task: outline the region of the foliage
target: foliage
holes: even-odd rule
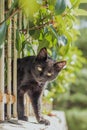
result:
[[[87,57],[87,43],[86,45],[87,41],[87,28],[84,27],[83,29],[80,29],[81,37],[79,35],[78,42],[76,42],[80,50],[81,49],[82,50],[85,57]],[[83,24],[84,24],[84,23],[83,22]]]
[[[6,29],[6,24],[4,22],[0,27],[0,57],[2,53],[2,46],[4,39],[5,41]]]
[[[72,109],[67,112],[66,113],[67,121],[69,130],[87,130],[87,110],[82,111],[84,110]],[[77,126],[77,124],[78,124],[78,125]]]
[[[67,6],[67,1],[65,0],[57,0],[55,6],[55,8],[56,14],[60,14],[64,12]]]
[[[19,7],[22,9],[26,16],[26,17],[30,17],[28,18],[33,19],[33,17],[34,13],[38,11],[40,7],[40,3],[39,5],[36,0],[31,0],[33,1],[27,0],[23,1],[25,0],[19,0],[18,3]]]
[[[87,111],[87,97],[86,99],[87,95],[87,61],[78,73],[76,73],[76,79],[74,83],[70,84],[70,86],[67,92],[63,94],[58,96],[58,101],[56,102],[58,102],[58,106],[56,105],[55,104],[57,104],[55,101],[54,106],[55,108],[56,109],[62,109],[66,114],[67,122],[69,130],[74,130],[72,129],[81,130],[86,130],[87,128],[87,124],[86,120],[87,121],[86,117]],[[78,27],[80,31],[80,35],[76,43],[77,43],[78,46],[82,51],[84,55],[84,57],[87,57],[87,49],[86,45],[87,39],[87,27],[85,23],[86,23],[87,19],[87,17],[80,17],[81,21],[80,19],[80,25]],[[78,123],[80,125],[75,125]]]
[[[75,27],[76,24],[78,24],[78,21],[76,16],[80,15],[84,15],[83,10],[79,9],[80,1],[78,0],[53,0],[55,1],[49,0],[31,0],[33,1],[25,0],[26,1],[20,0],[14,0],[10,9],[6,17],[5,21],[9,20],[14,15],[22,10],[22,11],[26,17],[26,24],[23,20],[21,31],[18,27],[17,31],[16,42],[16,46],[18,53],[18,58],[22,52],[22,56],[30,55],[35,54],[35,50],[34,49],[36,45],[37,47],[37,53],[42,47],[46,47],[50,56],[57,60],[61,60],[66,59],[67,61],[67,65],[66,67],[55,81],[55,82],[49,84],[48,86],[49,90],[53,90],[49,92],[49,95],[53,95],[57,100],[57,96],[60,92],[64,92],[67,90],[70,83],[75,81],[75,75],[80,69],[85,61],[86,60],[82,57],[82,53],[74,46],[73,42],[75,42],[79,34],[79,32]],[[26,30],[27,34],[23,32]]]
[[[87,107],[87,97],[86,99],[87,92],[87,88],[86,84],[87,80],[87,69],[83,69],[79,71],[78,74],[76,74],[77,77],[74,83],[70,84],[70,86],[67,91],[67,92],[59,96],[58,95],[58,100],[59,108],[57,105],[55,108],[56,110],[57,106],[60,110],[61,109],[65,110],[70,109],[74,107],[76,107],[80,109],[86,109]]]

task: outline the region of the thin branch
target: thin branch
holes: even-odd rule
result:
[[[29,31],[36,30],[40,30],[41,29],[46,25],[53,24],[50,22],[45,22],[47,23],[42,24],[39,26],[34,26],[30,28],[29,27]],[[28,29],[23,29],[22,31],[21,29],[18,31],[23,32],[25,32],[26,34],[27,30]]]
[[[46,25],[52,24],[50,23],[52,22],[47,22],[39,26],[36,26],[29,28],[30,32],[32,30],[37,30],[41,29]]]
[[[9,16],[7,17],[9,18],[7,18],[0,23],[0,25],[1,25],[10,18],[11,18],[20,11],[20,8],[18,8]]]

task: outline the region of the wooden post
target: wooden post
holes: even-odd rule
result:
[[[0,120],[3,121],[4,119],[4,97],[3,99],[4,93],[4,46],[3,44],[2,51],[2,55],[0,59],[0,93],[2,96],[2,101],[0,103]],[[4,0],[0,0],[0,21],[1,23],[4,19]]]
[[[22,11],[20,11],[19,14],[19,29],[22,29]]]
[[[25,111],[25,116],[29,116],[29,98],[27,94],[27,92],[24,96],[24,103],[25,109],[24,107]]]
[[[22,11],[20,11],[19,14],[19,30],[22,30]],[[18,53],[18,59],[19,57],[22,58],[22,53],[21,51],[19,55]]]
[[[13,116],[16,117],[17,117],[17,52],[15,44],[16,42],[16,36],[17,22],[17,16],[18,15],[14,16],[14,54],[13,67],[13,93],[15,96],[15,103],[13,105]]]
[[[10,18],[10,24],[8,28],[8,47],[7,48],[8,52],[8,56],[7,59],[8,57],[7,66],[7,90],[8,94],[10,97],[9,102],[7,104],[7,118],[10,119],[11,117],[11,48],[12,44],[11,46],[12,42],[12,28],[11,30],[12,26],[12,22]],[[12,7],[11,6],[12,0],[8,0],[8,8]]]

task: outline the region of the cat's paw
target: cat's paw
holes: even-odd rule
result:
[[[23,117],[18,117],[19,120],[28,121],[28,117],[26,116],[21,116]]]
[[[41,124],[50,125],[50,121],[46,119],[45,120],[42,116],[39,120],[40,125]]]

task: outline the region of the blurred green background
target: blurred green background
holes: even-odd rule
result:
[[[58,101],[58,105],[56,107],[56,101],[54,104],[54,108],[58,110],[64,110],[66,114],[66,117],[69,130],[87,130],[87,64],[84,64],[81,70],[76,74],[76,78],[74,83],[70,84],[68,91],[66,93],[59,95]],[[76,44],[81,51],[82,51],[83,55],[86,59],[87,61],[87,17],[80,16],[79,18],[80,22],[79,26],[75,27],[78,28],[80,32],[80,37],[79,35],[77,42],[76,40]],[[87,10],[87,4],[81,4],[80,7]]]

